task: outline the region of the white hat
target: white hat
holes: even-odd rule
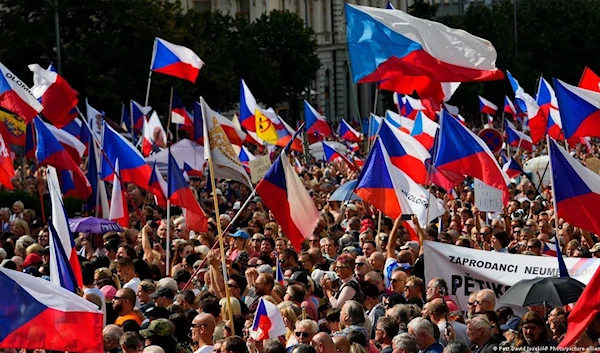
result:
[[[233,210],[237,210],[241,209],[241,203],[240,201],[236,201],[233,206],[232,208]]]

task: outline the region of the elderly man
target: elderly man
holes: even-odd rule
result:
[[[467,327],[463,324],[449,319],[449,307],[446,306],[442,298],[437,298],[427,303],[428,305],[428,317],[433,324],[437,325],[440,332],[440,341],[443,345],[447,345],[448,341],[445,334],[446,326],[450,325],[454,331],[456,339],[469,343],[468,337],[466,333]]]
[[[449,311],[459,311],[458,305],[453,301],[448,294],[448,287],[444,279],[439,277],[435,277],[429,281],[426,292],[426,301],[428,302],[433,300],[437,298],[443,298],[448,306]]]
[[[360,282],[364,281],[365,279],[365,275],[372,270],[372,269],[368,261],[367,257],[363,256],[358,256],[355,261],[355,266],[354,271],[356,279]]]
[[[294,333],[297,341],[300,344],[310,344],[313,338],[318,332],[318,327],[317,322],[309,319],[304,319],[306,320],[301,320],[296,322],[295,329]]]
[[[190,330],[191,330],[192,340],[197,343],[198,349],[193,353],[212,353],[213,349],[213,336],[216,324],[214,317],[210,314],[205,313],[201,313],[196,316],[193,320]]]
[[[335,345],[336,352],[339,353],[349,353],[350,351],[350,343],[347,337],[345,336],[334,336],[332,339]]]
[[[418,351],[417,343],[415,337],[407,333],[400,333],[394,337],[392,341],[393,353],[417,353]]]
[[[466,333],[472,344],[471,351],[479,353],[492,353],[498,351],[498,343],[494,340],[492,332],[492,327],[490,322],[485,315],[477,315],[467,322],[467,328]]]
[[[313,337],[311,344],[315,349],[317,353],[331,353],[335,352],[336,348],[334,343],[332,339],[328,334],[324,332],[320,332]]]
[[[417,317],[410,321],[408,325],[408,332],[415,337],[416,342],[420,352],[425,353],[443,353],[443,347],[434,337],[434,330],[433,326],[430,322],[425,319],[421,317]]]
[[[120,343],[120,339],[124,332],[120,327],[116,325],[111,324],[104,327],[102,331],[104,344],[104,352],[111,352],[109,353],[115,352],[115,353],[119,351]]]
[[[350,300],[345,302],[341,309],[340,314],[340,325],[344,328],[340,331],[335,333],[334,335],[348,335],[349,332],[356,330],[362,333],[366,338],[370,338],[370,334],[364,326],[365,320],[365,313],[362,305],[358,301]]]
[[[496,297],[494,291],[489,289],[484,289],[477,292],[475,304],[475,312],[478,314],[484,313],[488,311],[494,311],[496,304]]]

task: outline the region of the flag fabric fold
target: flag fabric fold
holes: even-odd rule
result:
[[[505,120],[506,133],[507,137],[507,143],[511,146],[523,149],[530,152],[533,150],[533,145],[531,137],[520,131],[516,128],[514,124],[507,120]]]
[[[558,79],[554,79],[554,86],[559,105],[563,131],[565,140],[574,137],[595,137],[600,136],[600,93],[570,85]]]
[[[13,190],[12,179],[15,175],[14,166],[10,154],[10,150],[8,146],[4,140],[2,135],[0,133],[0,185],[2,185],[8,189]]]
[[[0,106],[25,120],[25,122],[29,122],[39,114],[43,109],[42,104],[35,98],[30,89],[26,84],[1,63],[0,64]]]
[[[201,232],[207,232],[207,219],[204,212],[200,206],[188,184],[184,178],[180,168],[175,160],[169,150],[168,157],[167,195],[167,197],[171,204],[185,208],[187,212],[194,213],[200,220],[201,225],[193,230]]]
[[[481,113],[493,115],[497,112],[498,108],[495,104],[484,98],[480,96],[478,96],[479,100],[479,104],[480,110]]]
[[[332,131],[325,117],[318,112],[304,99],[304,112],[306,124],[305,128],[307,133],[311,133],[316,132],[321,134],[325,136],[332,136]]]
[[[36,64],[33,64],[28,67],[33,73],[33,80],[34,84],[31,89],[31,91],[35,98],[39,100],[43,106],[42,114],[54,125],[59,128],[63,127],[73,120],[77,116],[77,112],[72,110],[77,106],[78,100],[78,92],[74,90],[64,78],[51,70],[46,70]]]
[[[276,305],[261,297],[258,304],[250,333],[250,337],[257,341],[263,341],[269,339],[277,339],[278,337],[286,334],[286,328],[280,311]]]
[[[289,161],[285,149],[271,166],[264,178],[260,181],[256,188],[256,191],[263,201],[263,202],[271,211],[281,227],[283,232],[290,240],[296,249],[299,250],[303,241],[312,233],[319,218],[319,213],[313,201],[301,180]]]
[[[186,47],[174,44],[157,37],[155,39],[151,67],[151,71],[160,73],[180,78],[194,83],[204,63],[192,50]]]
[[[115,167],[115,177],[113,180],[112,192],[109,219],[114,221],[123,227],[129,227],[129,212],[127,202],[127,196],[126,191],[121,186],[121,182],[119,179],[120,175],[119,170],[119,159],[116,160]]]

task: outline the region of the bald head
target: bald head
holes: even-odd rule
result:
[[[496,297],[494,291],[487,289],[483,289],[478,291],[476,297],[476,303],[475,305],[476,313],[484,313],[488,311],[494,311],[496,304]]]
[[[346,336],[336,336],[332,338],[336,349],[337,350],[341,353],[349,353],[350,351],[350,343]]]
[[[197,342],[202,346],[203,344],[208,345],[212,345],[212,338],[215,330],[216,322],[212,314],[206,313],[200,313],[193,319],[191,328],[192,334],[192,339]]]
[[[336,347],[333,340],[332,339],[328,334],[324,332],[320,332],[314,336],[312,340],[313,342],[313,348],[314,346],[317,352],[317,353],[326,352],[334,352],[336,348]]]

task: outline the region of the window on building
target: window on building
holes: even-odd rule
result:
[[[239,2],[238,11],[236,15],[239,17],[244,18],[249,20],[250,14],[250,0],[238,0]]]

